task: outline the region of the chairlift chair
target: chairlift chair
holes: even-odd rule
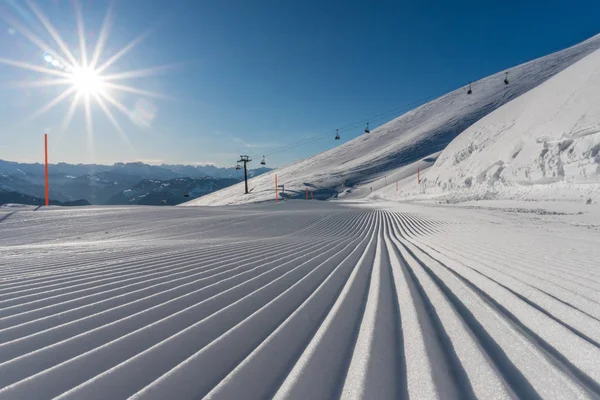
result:
[[[508,72],[505,73],[505,77],[504,81],[505,85],[508,85],[509,83],[508,76]]]
[[[339,129],[336,129],[336,133],[335,140],[340,140],[340,139],[339,132],[338,134]]]
[[[265,156],[263,156],[263,158],[261,162],[259,163],[262,165],[266,165]]]
[[[472,94],[471,83],[469,83],[469,87],[467,93],[469,95],[471,95]]]
[[[370,133],[369,127],[369,123],[368,121],[366,127],[364,131],[366,132],[364,133]]]
[[[189,197],[189,193],[187,191],[184,193],[184,197]]]
[[[238,170],[242,169],[240,168],[242,167],[238,164],[240,163],[236,164],[236,165],[235,169]]]

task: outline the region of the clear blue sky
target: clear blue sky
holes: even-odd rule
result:
[[[93,97],[91,101],[92,133],[86,127],[84,102],[78,106],[67,130],[61,133],[61,124],[68,112],[72,96],[33,119],[26,118],[71,86],[26,87],[23,82],[36,83],[53,77],[0,63],[0,159],[42,162],[44,130],[50,132],[50,161],[107,163],[137,160],[155,163],[212,163],[231,167],[240,153],[254,155],[258,167],[258,157],[272,149],[364,120],[373,115],[415,104],[490,74],[578,43],[600,32],[600,2],[596,0],[560,1],[444,1],[232,0],[214,1],[118,0],[113,3],[111,28],[99,65],[137,37],[150,31],[146,38],[107,69],[105,75],[165,65],[175,65],[148,76],[120,80],[115,83],[170,96],[165,98],[108,89],[110,96],[122,106],[121,111],[105,101],[122,132],[116,129]],[[19,27],[25,27],[55,49],[56,57],[64,55],[24,0],[1,0],[0,57],[49,69],[42,50],[25,37]],[[75,9],[71,0],[39,0],[35,3],[53,25],[75,57],[80,58]],[[342,141],[333,141],[333,136],[268,156],[269,165],[279,165],[323,151],[361,134],[362,128],[342,133]],[[80,0],[89,60],[110,2],[97,0]],[[374,127],[399,115],[400,111],[374,121]]]

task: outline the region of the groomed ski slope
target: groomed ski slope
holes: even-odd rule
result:
[[[442,399],[579,399],[600,397],[600,208],[596,205],[529,205],[507,209],[505,205],[469,208],[367,203],[296,201],[239,207],[181,208],[117,207],[0,211],[0,399],[119,399],[128,397],[150,399],[282,399],[385,398]]]
[[[553,77],[600,48],[600,35],[596,35],[578,45],[508,69],[509,86],[504,84],[504,70],[472,83],[472,95],[466,95],[466,87],[459,88],[419,107],[371,131],[332,149],[301,161],[249,180],[250,194],[244,195],[243,182],[191,201],[184,205],[227,205],[272,200],[274,196],[274,174],[278,174],[278,183],[285,185],[285,191],[289,196],[304,198],[306,188],[313,192],[317,199],[327,199],[342,193],[357,191],[364,193],[364,188],[380,189],[385,183],[385,175],[393,181],[403,179],[407,166],[413,166],[433,154],[444,150],[451,141],[477,121]],[[550,115],[540,115],[542,120]],[[258,154],[253,162],[258,163]]]

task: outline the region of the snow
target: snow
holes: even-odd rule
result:
[[[0,205],[0,208],[32,208],[35,206],[24,205],[26,204],[12,203],[7,203]]]
[[[314,398],[597,398],[600,394],[600,272],[600,203],[475,201],[452,205],[415,204],[378,201],[292,201],[228,207],[108,207],[15,209],[0,225],[0,399],[47,398],[207,398],[211,399]]]
[[[386,180],[389,175],[399,174],[407,166],[445,149],[448,144],[470,126],[495,110],[502,109],[523,94],[537,87],[587,56],[592,58],[582,62],[591,68],[597,56],[591,54],[600,48],[600,34],[575,46],[524,64],[509,69],[509,85],[503,84],[505,70],[473,83],[473,95],[467,95],[464,86],[415,109],[373,130],[335,148],[302,161],[270,172],[249,180],[250,193],[246,195],[241,183],[188,202],[183,205],[222,205],[275,200],[275,173],[280,185],[284,183],[286,195],[303,199],[307,188],[317,199],[328,199],[350,190],[356,192],[351,198],[362,197],[401,178]],[[555,86],[554,104],[560,104],[559,96],[564,100],[588,79],[578,78],[571,85],[568,80],[578,72],[565,72],[568,77],[562,79],[562,86]],[[591,138],[587,129],[594,129],[589,120],[582,120],[574,131],[567,130],[566,124],[559,128],[573,136],[588,135],[577,139],[577,153],[583,152]],[[564,172],[572,176],[584,170],[590,176],[592,166],[578,167],[576,162],[574,172]],[[542,121],[548,116],[540,114],[534,119],[535,110],[530,110],[529,122]],[[510,121],[500,117],[497,125],[507,130]],[[553,149],[548,155],[548,164],[558,159]],[[556,111],[549,106],[537,110],[542,113]],[[566,146],[565,142],[551,144],[552,148]],[[531,155],[525,153],[517,155],[520,161]],[[515,154],[517,143],[512,143],[510,150]],[[569,107],[576,108],[578,101],[572,100]],[[589,72],[578,65],[574,71]],[[487,172],[492,176],[498,169],[491,169]],[[577,97],[579,102],[585,100],[583,94]],[[514,105],[512,113],[519,111]],[[589,88],[586,93],[590,93],[595,89]],[[595,103],[588,103],[592,109]],[[536,138],[542,137],[539,131]]]
[[[442,194],[446,199],[461,200],[473,198],[509,198],[534,200],[561,199],[584,201],[600,201],[600,82],[600,51],[596,51],[530,91],[484,117],[466,130],[448,145],[440,155],[435,165],[424,174],[423,183],[420,188],[414,178],[400,187],[405,195],[429,195]],[[385,194],[393,196],[393,192],[388,189]]]

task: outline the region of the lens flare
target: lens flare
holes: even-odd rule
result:
[[[102,54],[109,36],[109,28],[111,24],[112,2],[107,11],[92,55],[88,58],[86,36],[81,6],[77,0],[73,1],[77,25],[80,59],[76,59],[72,51],[61,37],[58,31],[37,5],[30,0],[25,0],[29,9],[53,41],[59,52],[8,12],[0,15],[11,27],[15,32],[21,34],[42,51],[42,61],[46,67],[40,66],[39,62],[30,63],[6,58],[0,58],[0,63],[14,67],[50,76],[50,78],[40,78],[23,82],[15,82],[14,87],[33,87],[68,86],[60,94],[25,119],[30,120],[39,117],[70,97],[71,103],[60,127],[63,133],[67,130],[79,105],[83,105],[85,115],[87,135],[89,140],[88,146],[93,150],[93,131],[91,107],[96,104],[125,142],[130,145],[129,141],[109,107],[114,107],[134,124],[148,127],[154,118],[141,118],[145,123],[141,124],[139,115],[133,113],[114,96],[116,92],[134,93],[140,96],[169,98],[163,94],[141,89],[125,84],[124,81],[148,76],[174,67],[169,65],[130,71],[121,71],[108,74],[108,69],[116,66],[117,61],[126,55],[149,35],[150,31],[144,32],[115,53],[106,57]],[[104,63],[99,62],[104,59]]]

